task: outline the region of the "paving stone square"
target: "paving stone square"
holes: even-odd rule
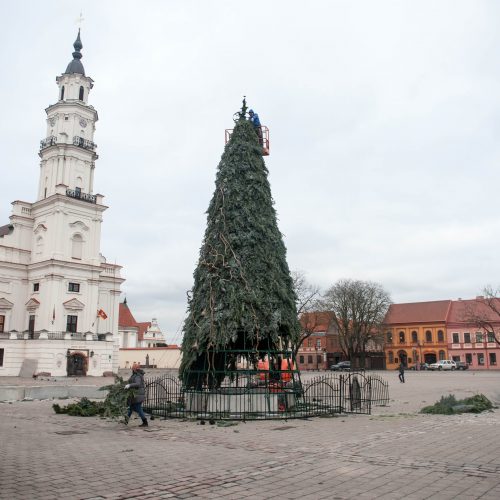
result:
[[[384,407],[374,407],[371,415],[350,415],[302,420],[242,422],[235,426],[200,425],[195,421],[167,420],[155,419],[146,430],[138,427],[140,419],[132,419],[128,426],[115,421],[54,414],[51,400],[0,403],[0,428],[1,442],[0,469],[0,499],[156,499],[213,498],[236,499],[244,498],[367,499],[499,499],[500,492],[500,409],[485,413],[448,416],[419,414],[419,409],[438,400],[442,395],[453,394],[459,398],[481,393],[500,404],[500,372],[407,372],[407,382],[401,385],[395,372],[378,372],[389,382],[390,404]],[[89,378],[81,383],[90,384],[93,380]]]

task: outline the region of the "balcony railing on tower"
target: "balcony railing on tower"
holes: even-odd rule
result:
[[[79,136],[74,136],[73,139],[73,145],[89,150],[94,151],[97,146],[96,144],[91,141]]]
[[[96,202],[96,195],[81,192],[81,190],[77,188],[78,189],[72,190],[74,189],[67,189],[65,194],[69,197],[75,198],[84,201],[95,204]]]
[[[40,150],[42,150],[46,148],[57,144],[57,138],[54,136],[50,136],[40,141]]]

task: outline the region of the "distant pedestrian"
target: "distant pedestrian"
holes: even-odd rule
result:
[[[405,383],[405,376],[404,378],[405,367],[404,362],[403,364],[402,360],[399,366],[399,379],[401,383]]]
[[[129,404],[128,415],[126,422],[127,423],[133,411],[134,411],[138,414],[142,421],[141,427],[148,427],[148,422],[142,408],[142,403],[145,397],[144,371],[141,368],[139,363],[133,363],[132,368],[132,374],[128,381],[128,383],[125,387],[125,389],[130,389],[128,388],[136,389],[136,394]]]

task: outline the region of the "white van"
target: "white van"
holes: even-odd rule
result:
[[[437,362],[430,364],[428,368],[430,370],[455,370],[456,368],[456,364],[454,361],[450,360],[441,360]]]

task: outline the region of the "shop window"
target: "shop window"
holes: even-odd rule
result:
[[[467,353],[465,356],[466,363],[470,365],[471,363],[472,365],[472,355],[471,353]]]
[[[477,353],[477,357],[478,365],[482,366],[483,364],[484,366],[484,353]]]
[[[439,354],[439,360],[444,360],[445,358],[445,351],[441,350],[440,350],[438,354]]]
[[[444,334],[442,330],[438,330],[437,334],[438,336],[438,342],[444,342]]]
[[[308,355],[308,364],[312,364],[313,363],[313,359],[312,355]]]
[[[471,342],[471,334],[468,332],[464,332],[464,343],[466,344],[470,344]]]
[[[432,332],[429,330],[428,330],[425,332],[426,342],[432,342]]]
[[[416,331],[412,331],[411,335],[412,337],[412,343],[417,343],[418,341],[418,336]]]
[[[495,365],[497,364],[496,359],[496,353],[489,353],[489,361],[490,365]]]

